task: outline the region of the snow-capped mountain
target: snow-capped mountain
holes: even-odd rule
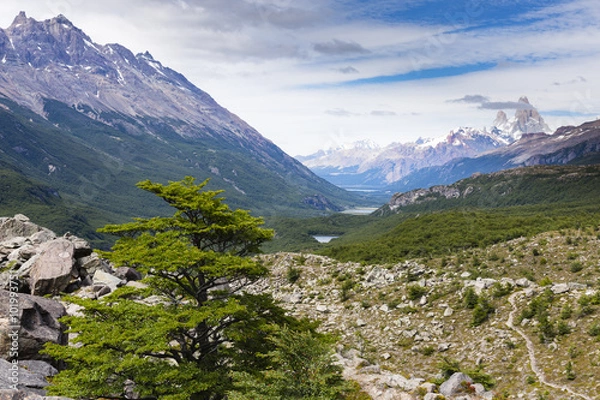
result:
[[[520,97],[518,104],[523,105],[517,109],[513,118],[509,119],[504,111],[499,111],[491,128],[460,127],[452,130],[446,135],[435,138],[420,139],[410,143],[393,143],[385,147],[365,146],[362,141],[352,146],[344,146],[334,149],[324,150],[308,156],[299,156],[295,157],[318,175],[339,186],[351,188],[381,188],[398,181],[413,172],[420,169],[444,164],[451,160],[464,157],[472,157],[513,143],[524,134],[535,133],[551,133],[551,130],[537,111],[529,102],[526,97]]]
[[[0,162],[39,181],[50,184],[62,193],[69,193],[73,199],[95,205],[104,204],[116,213],[124,212],[120,206],[132,206],[137,203],[123,194],[131,188],[131,195],[137,195],[135,183],[141,179],[181,180],[186,174],[195,176],[201,181],[210,177],[213,187],[226,190],[230,204],[263,213],[285,210],[337,209],[355,198],[317,176],[266,138],[240,118],[218,104],[211,96],[194,85],[181,74],[165,66],[147,52],[136,54],[118,44],[99,45],[62,15],[43,21],[38,21],[21,12],[9,27],[0,31]],[[116,194],[122,197],[117,205],[114,200]]]

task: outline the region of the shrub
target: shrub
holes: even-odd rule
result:
[[[474,309],[479,299],[479,297],[476,293],[473,287],[467,287],[465,291],[463,299],[463,304],[465,308],[470,309]]]
[[[298,268],[290,266],[288,266],[286,274],[286,277],[287,281],[291,284],[295,284],[293,283],[297,282],[301,275],[301,270]]]
[[[570,266],[570,270],[572,273],[576,273],[579,272],[585,268],[581,262],[572,262]]]
[[[411,300],[415,300],[419,299],[427,293],[427,289],[417,284],[412,284],[407,286],[407,297]]]

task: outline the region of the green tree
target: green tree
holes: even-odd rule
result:
[[[66,362],[67,368],[54,377],[49,393],[76,398],[102,398],[119,399],[130,398],[133,392],[142,399],[176,399],[217,400],[226,398],[227,392],[233,388],[232,371],[243,372],[267,369],[273,359],[263,356],[275,350],[276,342],[266,340],[282,326],[301,331],[309,329],[307,324],[291,318],[266,295],[252,295],[241,290],[268,272],[262,264],[248,256],[259,251],[260,244],[271,238],[274,232],[261,228],[262,220],[251,216],[247,211],[230,209],[219,195],[223,192],[204,190],[207,180],[197,185],[192,177],[165,185],[148,181],[140,182],[137,186],[160,197],[176,210],[172,217],[139,218],[130,223],[106,226],[100,231],[120,236],[111,251],[102,254],[116,265],[135,268],[145,275],[146,289],[122,288],[97,301],[73,298],[69,300],[84,307],[83,317],[70,316],[64,319],[80,346],[61,346],[49,344],[45,351],[55,358]]]
[[[230,393],[229,400],[292,400],[296,399],[311,400],[334,400],[357,394],[357,390],[350,383],[343,380],[341,376],[341,368],[332,362],[333,353],[330,344],[318,335],[309,331],[299,332],[285,328],[280,332],[267,338],[275,345],[275,350],[271,351],[267,355],[274,367],[255,373],[238,373],[238,390]]]

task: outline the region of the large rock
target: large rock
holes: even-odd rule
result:
[[[15,360],[13,362],[2,359],[0,359],[0,389],[4,389],[31,390],[35,393],[43,394],[42,389],[49,385],[44,375],[34,372],[32,372],[22,367],[19,362]]]
[[[38,354],[45,342],[51,342],[62,344],[67,344],[67,336],[64,332],[64,326],[57,320],[61,317],[67,315],[64,306],[57,301],[21,293],[15,293],[0,289],[0,358],[8,358],[14,347],[10,334],[17,333],[13,336],[18,338],[18,360],[35,359],[48,359],[50,357]]]
[[[54,235],[51,230],[39,226],[30,221],[28,217],[18,214],[11,218],[6,217],[0,218],[0,242],[13,238],[20,237],[27,237],[35,234],[39,232],[44,232],[48,235]]]
[[[36,259],[29,272],[30,280],[31,293],[35,295],[57,294],[65,289],[73,278],[74,268],[74,263],[73,258],[75,249],[72,242],[64,238],[59,238],[45,243],[40,246],[39,257]]]
[[[443,395],[447,397],[454,396],[458,394],[467,393],[466,387],[474,382],[469,376],[465,374],[460,372],[456,372],[446,381],[440,385],[439,392]]]

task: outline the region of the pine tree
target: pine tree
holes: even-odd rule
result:
[[[307,329],[307,325],[287,316],[268,295],[250,295],[242,290],[267,272],[267,268],[248,256],[259,251],[260,244],[272,237],[273,231],[261,228],[263,221],[242,210],[231,211],[220,196],[221,192],[204,190],[207,181],[196,185],[192,177],[183,180],[165,185],[148,181],[140,182],[137,186],[158,196],[176,210],[173,216],[137,219],[130,223],[106,226],[100,231],[120,236],[112,250],[102,254],[117,266],[132,267],[144,274],[147,289],[121,288],[98,301],[73,298],[69,300],[84,307],[84,315],[67,317],[64,321],[77,336],[74,341],[78,346],[61,346],[49,344],[46,349],[48,354],[67,363],[67,368],[54,377],[49,393],[76,398],[96,398],[123,399],[135,396],[142,399],[178,399],[213,400],[224,399],[232,386],[232,370],[241,373],[266,369],[271,361],[262,355],[274,351],[276,343],[265,339],[285,325],[300,331]]]

